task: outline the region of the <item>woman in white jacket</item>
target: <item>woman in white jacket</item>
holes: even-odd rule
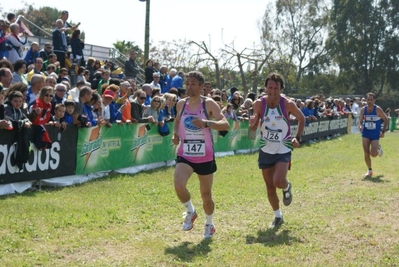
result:
[[[18,37],[19,33],[19,25],[16,23],[12,23],[10,26],[10,34],[7,36],[7,40],[8,44],[12,46],[12,48],[9,52],[8,60],[13,64],[19,59],[24,59],[24,46],[27,42],[27,36],[25,32],[23,36],[25,40],[23,41]]]

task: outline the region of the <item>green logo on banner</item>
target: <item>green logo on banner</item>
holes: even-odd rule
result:
[[[90,153],[95,151],[101,148],[102,140],[103,139],[99,138],[95,140],[90,142],[85,142],[82,147],[82,151],[80,155],[81,156],[83,156]]]
[[[133,144],[131,150],[132,151],[144,145],[145,144],[146,144],[147,139],[147,135],[145,135],[136,139],[134,139]]]
[[[238,137],[239,131],[240,130],[235,130],[231,131],[231,133],[229,139],[231,140],[235,138],[237,135]]]

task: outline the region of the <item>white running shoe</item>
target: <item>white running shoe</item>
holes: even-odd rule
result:
[[[368,172],[364,175],[367,177],[372,177],[373,173],[373,171],[372,170],[368,170]]]
[[[383,156],[383,151],[381,146],[379,143],[378,148],[378,156],[381,157]]]
[[[204,230],[204,234],[203,238],[205,239],[208,238],[212,238],[212,237],[216,230],[215,229],[214,225],[212,224],[205,224]]]
[[[193,228],[193,224],[196,218],[197,218],[197,214],[195,210],[194,212],[187,212],[183,213],[184,222],[182,227],[184,231],[188,231],[192,229]]]

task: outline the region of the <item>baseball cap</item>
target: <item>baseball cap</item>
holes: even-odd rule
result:
[[[111,90],[105,90],[103,94],[104,97],[114,98],[114,92]]]

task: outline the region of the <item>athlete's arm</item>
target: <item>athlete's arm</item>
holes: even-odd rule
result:
[[[259,123],[260,118],[261,120],[262,113],[261,115],[262,109],[262,101],[259,99],[258,99],[254,102],[253,107],[253,119],[250,118],[249,124],[250,124],[249,126],[252,131],[256,131],[256,128],[257,130]]]
[[[368,107],[367,106],[362,108],[361,109],[359,117],[359,121],[358,123],[359,131],[362,132],[362,128],[364,116],[364,109]]]
[[[179,143],[179,129],[180,117],[181,111],[185,101],[186,100],[182,99],[176,105],[176,116],[174,122],[174,132],[172,138],[172,142],[176,145],[180,144]]]
[[[383,136],[387,129],[388,123],[388,119],[384,111],[378,106],[377,107],[377,115],[382,118],[383,122],[383,129],[381,131],[381,135]]]
[[[204,126],[205,128],[207,121],[208,123],[210,128],[214,130],[221,131],[228,131],[230,126],[227,120],[221,110],[219,105],[211,98],[206,98],[205,103],[209,116],[210,119],[214,118],[216,120],[212,120],[206,121],[208,120],[203,120]]]

